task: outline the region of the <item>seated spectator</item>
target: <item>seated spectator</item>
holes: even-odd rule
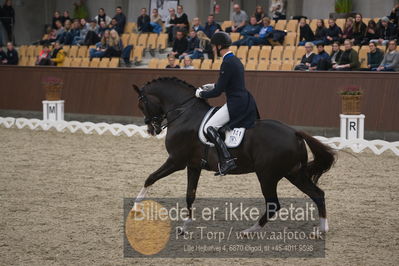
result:
[[[115,30],[111,30],[110,33],[110,35],[108,39],[107,47],[105,51],[104,57],[112,58],[113,57],[121,57],[123,46],[122,47],[122,42],[117,31]]]
[[[55,11],[52,19],[52,27],[53,29],[57,29],[56,21],[57,23],[57,21],[61,21],[61,16],[59,11]]]
[[[188,42],[187,38],[185,38],[184,34],[182,31],[178,31],[174,40],[172,51],[172,54],[177,58],[183,54],[188,48]]]
[[[205,25],[204,33],[206,34],[208,38],[210,38],[212,37],[214,33],[221,30],[221,26],[215,22],[213,13],[212,15],[211,13],[210,15],[208,15],[207,23]]]
[[[326,32],[326,36],[324,42],[325,45],[330,45],[336,41],[340,41],[342,37],[342,29],[338,26],[336,24],[336,20],[334,19],[329,19],[329,27]]]
[[[12,65],[18,65],[19,60],[18,53],[15,49],[13,44],[12,42],[8,42],[7,45],[7,49],[6,54],[5,52],[6,57],[2,62],[3,64]]]
[[[317,26],[314,37],[315,37],[315,41],[314,39],[313,44],[317,45],[320,44],[324,44],[325,40],[327,36],[327,28],[325,27],[324,20],[322,19],[318,19],[317,22]]]
[[[243,38],[233,43],[233,45],[237,45],[238,46],[242,45],[246,45],[247,41],[246,39],[249,37],[252,37],[258,34],[259,34],[261,27],[258,25],[255,17],[251,17],[250,19],[250,23],[244,27],[245,28],[241,30],[240,34]]]
[[[331,60],[331,62],[332,66],[336,65],[339,61],[341,57],[343,52],[340,48],[340,43],[338,42],[334,42],[332,46],[332,51],[330,56]]]
[[[389,17],[390,21],[391,19],[395,25],[398,25],[399,23],[398,18],[399,20],[399,4],[398,4],[396,5],[395,5],[391,12],[390,16]]]
[[[110,36],[110,31],[108,30],[106,30],[103,35],[101,39],[101,41],[96,44],[96,48],[91,48],[89,51],[90,58],[103,58],[108,47],[108,44]]]
[[[268,34],[272,32],[274,27],[270,26],[271,21],[270,18],[266,17],[264,18],[263,19],[263,25],[261,29],[260,27],[259,33],[258,33],[253,36],[247,36],[243,39],[239,41],[241,46],[242,45],[251,47],[254,45],[268,45],[269,43],[267,39]]]
[[[194,69],[194,66],[192,64],[192,60],[190,56],[185,56],[184,59],[184,64],[182,69]]]
[[[151,19],[151,23],[152,31],[155,33],[159,34],[162,32],[163,28],[163,23],[162,18],[158,11],[158,9],[154,8],[152,11]]]
[[[294,69],[295,70],[309,70],[309,69],[314,61],[316,55],[313,52],[314,45],[310,42],[309,42],[305,44],[305,48],[306,52],[305,54],[302,58],[300,64],[296,65]]]
[[[378,39],[378,35],[377,26],[376,22],[374,20],[370,20],[368,23],[365,34],[361,43],[361,45],[367,45],[369,44],[371,40],[375,40]]]
[[[7,56],[2,47],[0,45],[0,65],[2,64],[6,64],[7,62]]]
[[[102,21],[101,21],[99,25],[99,34],[100,38],[102,37],[105,31],[109,30],[108,26],[107,26],[106,22]]]
[[[176,63],[176,59],[174,55],[172,54],[171,53],[168,57],[169,64],[165,67],[168,68],[179,68],[181,67],[177,64]]]
[[[177,24],[177,17],[174,8],[169,8],[169,15],[166,20],[166,28],[168,35],[168,41],[171,42],[173,41],[174,37],[174,30]]]
[[[65,53],[60,42],[57,41],[54,46],[54,48],[51,53],[51,58],[52,64],[58,66],[62,66],[64,62],[65,58]]]
[[[388,17],[383,17],[380,22],[380,24],[377,28],[377,31],[378,39],[371,40],[371,42],[375,42],[381,45],[387,45],[390,40],[393,40],[397,38],[397,33],[395,28],[393,24],[390,22]]]
[[[233,21],[233,26],[231,27],[226,28],[226,32],[228,33],[233,32],[241,32],[241,31],[245,26],[247,22],[248,18],[248,17],[247,13],[243,10],[242,11],[240,5],[236,4],[233,7],[232,19]]]
[[[97,24],[97,20],[91,20],[90,23],[89,30],[84,41],[84,45],[91,46],[89,45],[94,45],[100,41],[101,40],[100,33],[100,29],[98,25]]]
[[[114,17],[111,21],[111,22],[108,26],[108,30],[117,30],[118,32],[118,23],[116,19]]]
[[[118,6],[116,9],[116,13],[114,17],[114,18],[116,21],[117,22],[115,26],[115,30],[117,31],[119,35],[123,34],[125,28],[126,22],[126,17],[123,13],[122,7]]]
[[[354,20],[352,17],[348,17],[346,20],[342,35],[342,39],[344,40],[348,39],[354,42],[353,34],[353,30]]]
[[[147,33],[152,32],[151,22],[151,18],[150,17],[147,13],[147,9],[142,7],[140,16],[137,18],[137,22],[138,30],[140,33]]]
[[[99,26],[103,20],[103,23],[104,21],[106,25],[109,25],[110,24],[112,19],[110,18],[112,17],[107,16],[105,12],[105,9],[104,8],[100,8],[98,11],[98,15],[94,18]]]
[[[179,59],[183,59],[186,56],[192,56],[199,47],[199,39],[198,39],[196,31],[193,28],[190,32],[190,36],[189,36],[187,49],[184,53],[179,56]]]
[[[60,20],[58,20],[55,22],[56,28],[56,36],[55,40],[57,41],[61,41],[64,38],[65,30]]]
[[[193,29],[196,31],[194,32],[203,31],[206,29],[202,26],[201,27],[201,23],[199,18],[197,17],[193,19],[192,24],[192,29]]]
[[[399,71],[399,52],[397,51],[396,50],[397,46],[397,42],[395,40],[391,40],[390,42],[389,40],[388,50],[383,59],[380,65],[377,69],[373,69],[371,70],[380,71],[395,71],[395,72]]]
[[[283,0],[272,0],[272,3],[269,10],[272,18],[273,19],[277,21],[286,19],[285,9]]]
[[[341,56],[339,62],[338,60],[337,64],[333,65],[333,69],[336,70],[341,71],[345,71],[358,70],[360,66],[358,54],[352,47],[352,41],[348,39],[344,41],[344,47],[345,49]]]
[[[318,44],[317,47],[318,53],[314,58],[309,69],[309,70],[326,71],[330,69],[331,65],[331,59],[327,52],[325,52],[324,48],[324,44]]]
[[[70,17],[69,11],[64,11],[63,14],[60,19],[63,25],[65,26],[65,23],[67,20],[72,21],[72,19]]]
[[[366,29],[367,27],[365,23],[363,22],[363,18],[361,14],[359,13],[355,15],[355,20],[353,28],[353,34],[354,44],[357,45],[361,45],[361,44],[366,33]]]
[[[70,31],[66,32],[65,36],[64,45],[72,45],[73,42],[75,38],[80,36],[81,25],[79,21],[80,20],[75,19],[73,23],[72,24]]]
[[[49,45],[44,45],[42,50],[37,58],[36,63],[34,64],[39,65],[52,65],[51,56],[51,51],[49,47]]]
[[[186,13],[184,13],[183,7],[182,5],[178,5],[177,8],[176,19],[176,23],[173,29],[173,33],[175,37],[178,31],[182,31],[183,33],[187,34],[189,29],[189,24],[188,17]]]
[[[82,18],[81,20],[80,18],[80,26],[81,24],[80,32],[79,36],[75,36],[75,37],[73,40],[72,45],[80,45],[84,44],[84,42],[88,33],[90,29],[90,24],[86,21],[87,20]]]
[[[196,33],[199,40],[199,47],[197,50],[196,48],[194,52],[190,57],[193,59],[199,59],[204,58],[204,55],[207,54],[209,59],[213,59],[214,58],[213,49],[212,51],[211,41],[203,31],[200,31]]]
[[[300,33],[299,40],[299,46],[304,46],[306,42],[312,42],[316,39],[315,38],[314,34],[310,27],[306,22],[306,20],[305,18],[301,18],[299,22]]]
[[[66,40],[66,34],[67,36],[68,32],[70,32],[72,28],[72,24],[71,20],[66,20],[64,24],[64,33],[62,35],[59,40],[61,44],[64,44]]]
[[[263,18],[267,16],[266,15],[264,11],[262,6],[261,5],[257,5],[254,13],[253,16],[256,18],[257,22],[258,25],[262,25],[263,23]]]
[[[370,51],[371,52],[367,53],[367,70],[377,69],[381,64],[382,61],[384,57],[384,53],[378,48],[377,47],[375,43],[371,42],[369,45]]]
[[[41,45],[50,45],[56,41],[57,36],[57,32],[54,28],[53,30],[50,26],[49,30],[51,31],[47,31],[47,35],[39,42]]]

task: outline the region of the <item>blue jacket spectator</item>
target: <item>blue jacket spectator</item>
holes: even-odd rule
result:
[[[325,52],[323,44],[319,44],[318,46],[317,44],[318,53],[319,54],[315,55],[311,63],[311,65],[309,68],[310,70],[314,70],[325,71],[329,70],[331,66],[331,59],[327,52]]]
[[[192,24],[192,29],[196,32],[200,31],[204,31],[205,29],[202,25],[201,27],[200,21],[201,20],[197,17],[193,19]]]
[[[213,16],[212,14],[208,16],[207,22],[203,31],[207,36],[209,38],[211,38],[215,32],[221,30],[221,26],[214,21],[214,14]]]
[[[116,10],[116,16],[115,14],[114,18],[117,22],[116,28],[115,29],[118,33],[120,36],[124,31],[124,30],[126,23],[126,16],[124,15],[121,7],[117,7]]]
[[[242,39],[238,41],[233,43],[235,45],[243,45],[251,47],[251,46],[256,45],[267,45],[268,43],[267,36],[273,31],[273,27],[271,26],[270,25],[271,20],[267,17],[266,17],[262,19],[263,23],[263,27],[259,28],[261,27],[258,24],[258,32],[252,36],[247,36]]]
[[[342,36],[342,29],[338,26],[336,25],[335,20],[336,19],[329,19],[329,27],[326,32],[326,35],[324,44],[329,45],[330,45],[336,41],[340,41]]]

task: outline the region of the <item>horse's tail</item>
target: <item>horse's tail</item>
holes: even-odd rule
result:
[[[326,172],[331,168],[335,161],[335,153],[332,148],[322,143],[313,137],[304,132],[300,131],[295,133],[301,139],[305,140],[310,149],[313,154],[314,160],[306,164],[306,171],[309,177],[315,185],[318,181],[321,175]]]

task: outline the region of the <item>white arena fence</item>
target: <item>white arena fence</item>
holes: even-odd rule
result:
[[[149,138],[150,136],[147,132],[147,126],[128,125],[124,125],[116,123],[112,124],[102,123],[83,122],[71,121],[45,121],[37,119],[16,118],[6,117],[7,118],[0,117],[0,126],[7,128],[16,128],[21,129],[28,128],[32,130],[42,130],[46,131],[51,130],[55,130],[59,132],[66,132],[75,133],[79,131],[83,132],[85,134],[97,134],[101,135],[106,134],[111,134],[115,136],[124,136],[131,137],[137,134],[144,138]],[[399,141],[395,142],[389,142],[381,140],[372,140],[372,141],[361,139],[346,140],[338,137],[328,138],[317,136],[315,138],[337,150],[350,149],[355,153],[359,153],[369,148],[374,154],[379,155],[387,151],[392,151],[395,155],[399,156]],[[162,133],[156,136],[159,139],[165,138],[166,133],[166,129]]]

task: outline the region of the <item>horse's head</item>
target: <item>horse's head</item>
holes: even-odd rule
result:
[[[147,132],[154,136],[160,134],[162,130],[162,122],[164,119],[164,115],[158,98],[150,95],[146,95],[144,90],[139,88],[135,85],[133,85],[134,90],[137,92],[139,101],[138,104],[139,109],[141,110],[145,117],[144,121],[147,126]]]

